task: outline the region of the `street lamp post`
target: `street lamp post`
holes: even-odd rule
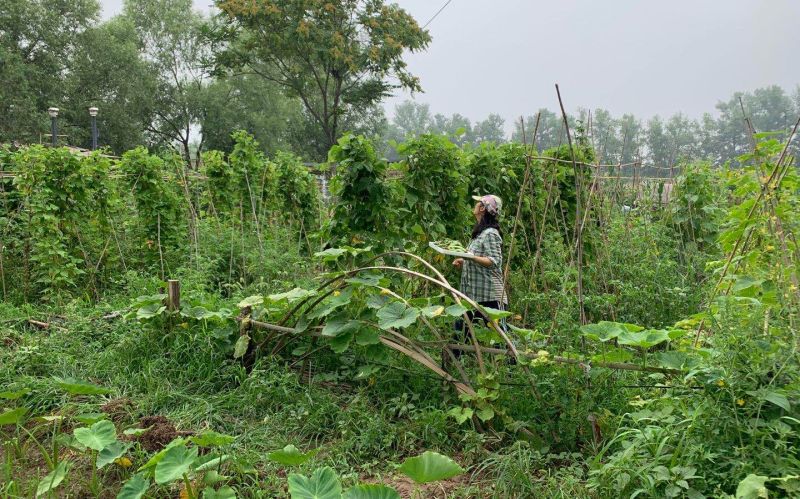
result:
[[[57,136],[58,132],[57,121],[57,117],[59,112],[59,108],[53,107],[48,108],[48,113],[51,119],[51,142],[53,147],[57,146]]]
[[[98,107],[91,107],[88,109],[91,119],[91,124],[92,150],[96,150],[98,146],[98,133],[96,119],[98,112]]]

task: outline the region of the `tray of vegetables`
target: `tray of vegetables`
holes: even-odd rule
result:
[[[452,256],[466,258],[474,258],[475,255],[468,252],[467,251],[460,242],[454,240],[445,239],[441,240],[429,242],[429,247],[442,254]]]

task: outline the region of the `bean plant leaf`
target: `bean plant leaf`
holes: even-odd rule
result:
[[[36,498],[48,493],[58,487],[58,486],[65,478],[71,464],[68,460],[61,460],[53,470],[39,481],[36,492]]]
[[[28,409],[24,407],[20,407],[15,409],[11,409],[0,414],[0,426],[11,425],[16,425],[24,416],[28,411]]]
[[[57,386],[71,395],[92,395],[107,394],[111,392],[109,389],[84,381],[77,380],[73,378],[64,378],[54,377]]]
[[[333,469],[329,467],[324,467],[315,470],[310,478],[302,475],[293,473],[288,476],[288,487],[291,499],[341,499],[342,495],[341,485],[337,476]]]
[[[117,495],[115,499],[140,499],[145,493],[150,486],[150,481],[141,474],[136,474],[127,480]]]
[[[190,440],[195,444],[202,447],[216,447],[229,445],[235,441],[235,437],[219,433],[211,430],[207,430],[198,435],[191,437]]]
[[[203,491],[202,499],[236,499],[236,495],[234,490],[229,486],[224,486],[217,490],[210,487],[206,487]]]
[[[768,498],[768,491],[765,484],[769,479],[769,477],[752,474],[748,474],[738,485],[736,491],[736,499],[749,499]]]
[[[407,327],[416,322],[420,314],[420,310],[416,308],[406,306],[403,302],[395,301],[378,310],[377,314],[379,326],[384,329],[394,328],[395,329],[401,329]]]
[[[441,454],[430,451],[425,451],[422,455],[406,459],[398,469],[399,471],[418,483],[427,483],[451,478],[465,472],[460,466],[450,458]]]
[[[246,334],[239,336],[234,346],[234,353],[233,355],[235,359],[243,357],[246,353],[248,349],[250,342],[250,336]]]
[[[268,459],[279,464],[290,466],[298,466],[304,463],[313,457],[318,451],[316,448],[306,453],[302,453],[294,445],[290,444],[280,450],[274,451],[267,454]]]
[[[130,447],[131,443],[124,443],[119,441],[115,441],[103,448],[99,453],[97,457],[96,468],[100,469],[113,462],[124,455]]]
[[[75,439],[81,444],[88,448],[99,452],[116,441],[116,432],[113,422],[106,420],[102,420],[88,427],[76,428],[73,432]]]
[[[445,309],[445,313],[450,316],[457,317],[461,317],[465,313],[466,313],[468,309],[462,305],[458,304],[454,304],[449,306]]]
[[[343,499],[400,499],[401,497],[396,490],[388,486],[380,484],[360,484],[349,488],[343,496]]]
[[[172,482],[179,479],[190,470],[198,454],[198,447],[193,447],[189,448],[184,445],[178,445],[171,448],[164,454],[162,459],[157,464],[155,470],[155,480],[157,484],[164,484]]]

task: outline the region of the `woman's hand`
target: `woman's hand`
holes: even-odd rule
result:
[[[460,269],[463,266],[464,260],[463,258],[456,258],[453,262],[453,264],[455,267]]]

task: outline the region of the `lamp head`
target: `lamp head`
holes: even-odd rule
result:
[[[90,116],[94,117],[97,116],[99,109],[96,107],[91,107],[88,109]]]
[[[57,117],[59,112],[59,108],[54,107],[50,107],[49,109],[48,107],[48,113],[51,118],[55,118]]]

